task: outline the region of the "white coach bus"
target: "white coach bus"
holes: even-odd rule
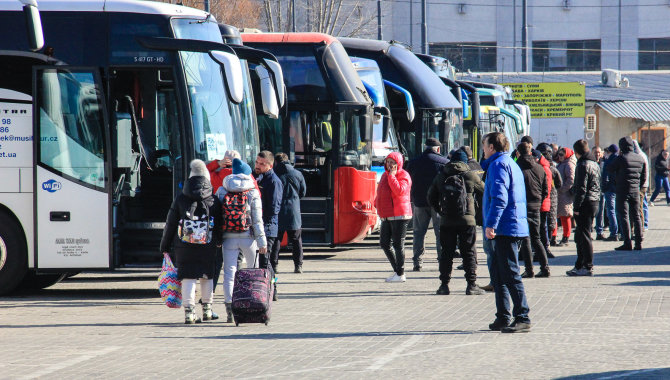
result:
[[[0,111],[0,294],[6,294],[19,287],[47,287],[68,273],[159,263],[158,245],[171,200],[181,189],[189,161],[198,158],[208,161],[221,158],[227,149],[237,149],[247,160],[254,160],[259,146],[257,124],[244,119],[257,116],[244,79],[250,76],[231,47],[223,43],[217,22],[209,13],[177,5],[133,0],[96,0],[40,1],[38,17],[31,6],[32,17],[25,17],[21,2],[30,3],[35,0],[0,1]],[[40,46],[39,16],[45,44]]]

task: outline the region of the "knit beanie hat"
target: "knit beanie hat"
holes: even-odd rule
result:
[[[612,144],[606,149],[611,153],[618,153],[619,149],[617,145],[616,144]]]
[[[459,149],[453,153],[451,157],[451,161],[456,162],[462,162],[467,163],[468,161],[467,154],[463,151]]]
[[[251,169],[249,165],[237,158],[234,158],[232,162],[232,173],[235,174],[241,174],[250,175],[251,173]]]
[[[200,159],[196,159],[190,162],[190,173],[189,178],[193,177],[198,176],[206,177],[209,181],[210,179],[210,175],[205,163],[201,160]]]

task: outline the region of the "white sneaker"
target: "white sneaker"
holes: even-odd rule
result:
[[[392,282],[397,276],[398,275],[394,272],[392,275],[385,279],[386,282]]]
[[[400,275],[395,274],[394,276],[388,279],[387,278],[387,282],[406,282],[406,277],[404,274],[399,276]]]

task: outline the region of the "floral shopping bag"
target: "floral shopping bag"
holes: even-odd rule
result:
[[[164,257],[161,274],[158,278],[158,285],[162,301],[170,308],[180,308],[182,304],[181,287],[181,282],[178,278],[177,268],[175,268],[168,254],[164,252]]]

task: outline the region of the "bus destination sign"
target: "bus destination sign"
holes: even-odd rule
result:
[[[523,101],[529,105],[532,118],[585,118],[585,85],[578,82],[567,82],[565,83],[507,83],[503,85],[510,87],[514,92],[514,98]]]

